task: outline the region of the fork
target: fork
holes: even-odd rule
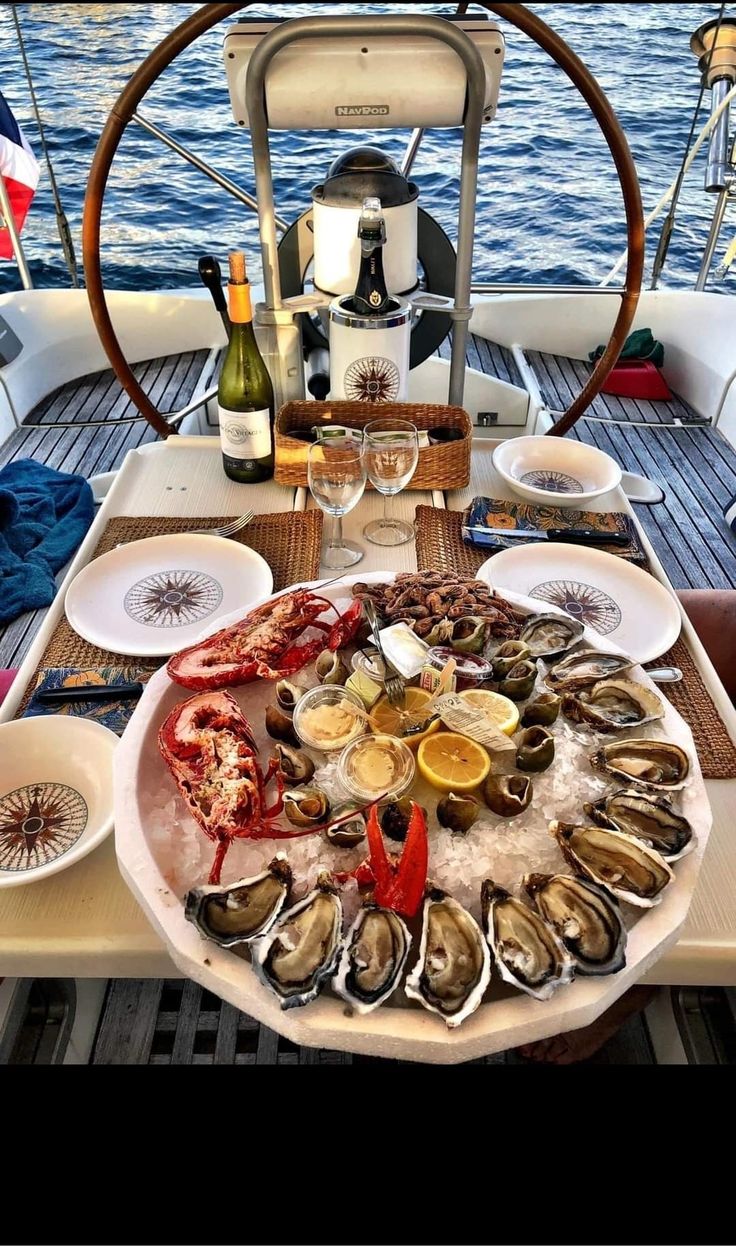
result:
[[[236,535],[249,524],[256,514],[252,510],[246,512],[240,517],[223,526],[196,530],[189,530],[181,534],[166,534],[169,535],[209,535],[226,538],[232,537]],[[123,541],[116,544],[116,550],[128,544],[134,544],[136,541]]]
[[[380,639],[380,630],[375,607],[369,597],[363,600],[364,611],[373,635],[374,641],[386,671],[384,686],[390,704],[395,708],[403,706],[405,699],[405,681],[388,660]]]
[[[222,526],[209,528],[198,530],[192,530],[194,535],[211,535],[226,538],[234,536],[247,526],[253,519],[255,514],[253,509],[245,512],[242,516]]]

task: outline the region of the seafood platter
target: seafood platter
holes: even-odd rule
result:
[[[687,913],[712,819],[690,730],[643,670],[593,632],[553,608],[540,615],[538,602],[452,575],[386,573],[303,586],[275,596],[178,654],[152,678],[117,751],[115,793],[116,846],[121,870],[181,972],[299,1044],[446,1064],[478,1057],[590,1023],[672,946]]]

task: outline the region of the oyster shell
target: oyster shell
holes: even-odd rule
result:
[[[593,804],[585,804],[584,811],[597,825],[619,831],[636,838],[653,848],[667,861],[675,861],[689,853],[694,846],[693,831],[688,819],[675,813],[664,798],[651,796],[640,790],[621,790],[610,795]]]
[[[315,672],[321,684],[334,685],[344,685],[350,674],[349,670],[339,654],[328,649],[324,649],[315,662]]]
[[[202,935],[224,948],[245,944],[265,934],[278,916],[287,900],[292,882],[292,873],[284,854],[278,854],[264,872],[250,878],[243,879],[226,886],[204,886],[190,890],[186,898],[185,917],[195,925]]]
[[[448,829],[455,834],[465,834],[476,821],[480,812],[480,805],[474,798],[466,795],[458,796],[453,793],[450,793],[438,802],[437,809],[437,817],[440,825]]]
[[[544,920],[552,927],[575,961],[577,973],[589,976],[598,976],[619,972],[626,964],[625,954],[627,935],[617,903],[601,886],[577,877],[532,873],[524,878],[523,885],[536,904]]]
[[[523,775],[498,775],[490,774],[486,780],[483,789],[484,800],[491,811],[499,817],[512,818],[523,812],[529,805],[533,796],[533,785],[531,779]]]
[[[561,706],[561,697],[554,693],[548,691],[541,694],[527,705],[521,719],[521,727],[526,728],[537,726],[549,727],[554,724],[558,718]]]
[[[283,679],[278,681],[275,687],[275,691],[278,703],[281,709],[289,713],[293,712],[295,706],[306,691],[288,679]]]
[[[253,947],[253,967],[259,979],[277,995],[284,1010],[305,1005],[316,998],[326,981],[332,976],[340,951],[342,919],[341,900],[328,875],[324,873],[319,876],[316,888],[301,901],[284,912],[264,937],[256,941]]]
[[[553,929],[533,909],[487,878],[482,884],[481,899],[485,933],[502,978],[538,1000],[548,1000],[556,989],[569,983],[574,976],[574,961]]]
[[[610,654],[595,650],[581,650],[571,654],[552,666],[545,679],[547,686],[557,692],[573,692],[593,685],[604,680],[617,679],[636,664],[632,660],[623,655]]]
[[[359,911],[346,937],[333,985],[334,990],[360,1014],[367,1014],[381,1005],[398,985],[410,950],[411,937],[405,922],[394,912],[367,902]]]
[[[555,837],[565,858],[572,867],[602,886],[619,899],[641,908],[653,907],[661,901],[661,893],[674,877],[672,871],[660,854],[644,845],[641,841],[620,832],[593,826],[579,826],[555,821],[550,824],[550,831]]]
[[[314,763],[308,754],[285,743],[277,743],[275,750],[275,760],[277,761],[279,774],[291,785],[296,784],[309,783],[313,776],[315,771]]]
[[[506,676],[500,681],[498,692],[514,701],[523,701],[531,695],[537,678],[537,669],[536,662],[528,659],[524,659],[514,665]]]
[[[284,793],[284,803],[283,807],[286,818],[295,826],[306,829],[312,827],[316,828],[327,821],[330,811],[330,803],[325,794],[319,788],[306,788]]]
[[[590,757],[592,767],[620,780],[656,790],[669,791],[681,789],[687,781],[690,770],[689,756],[678,746],[668,741],[649,739],[634,739],[614,742],[605,745]]]
[[[422,932],[419,958],[406,982],[405,989],[407,997],[417,1001],[425,1008],[443,1018],[449,1028],[457,1027],[478,1008],[491,976],[489,951],[481,930],[472,915],[448,894],[437,888],[430,888],[424,902]]]
[[[612,679],[599,682],[589,690],[581,690],[576,694],[564,694],[562,705],[564,715],[573,722],[589,725],[601,732],[608,733],[631,727],[640,726],[663,717],[664,711],[661,699],[644,685],[626,679]]]
[[[493,675],[494,679],[498,681],[504,679],[516,664],[528,658],[530,654],[529,647],[521,641],[512,640],[504,642],[496,651],[492,661]]]
[[[527,645],[533,658],[541,658],[547,661],[559,659],[580,642],[584,633],[584,625],[572,618],[553,614],[542,614],[530,618],[519,633],[519,640]]]
[[[554,737],[545,727],[536,726],[524,730],[518,744],[516,756],[516,765],[519,770],[524,772],[539,773],[549,768],[554,760],[555,754],[555,744]]]

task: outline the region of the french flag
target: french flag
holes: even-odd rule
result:
[[[39,165],[30,147],[0,91],[0,174],[4,179],[18,232],[22,229],[39,181]],[[10,237],[0,210],[0,259],[13,259],[13,251]]]

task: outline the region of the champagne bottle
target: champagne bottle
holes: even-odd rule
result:
[[[364,200],[358,233],[361,245],[361,263],[353,300],[355,311],[365,316],[381,316],[387,311],[390,303],[383,270],[383,246],[386,241],[386,230],[380,199],[370,197]]]
[[[221,371],[218,390],[220,434],[225,473],[229,478],[241,483],[254,483],[268,479],[273,475],[274,459],[273,441],[274,395],[272,383],[257,343],[253,329],[250,285],[247,279],[244,254],[234,251],[230,256],[229,313],[232,326],[230,340]]]

